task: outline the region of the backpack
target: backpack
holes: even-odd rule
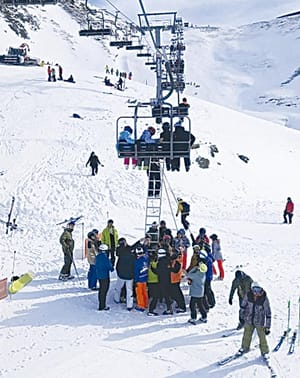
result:
[[[189,213],[190,211],[190,206],[187,202],[183,202],[182,204],[183,208],[182,212],[185,213]]]

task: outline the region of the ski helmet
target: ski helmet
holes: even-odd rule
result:
[[[101,251],[107,251],[108,250],[108,246],[105,244],[101,244],[99,248]]]

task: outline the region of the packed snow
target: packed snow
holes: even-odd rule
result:
[[[146,101],[155,96],[155,88],[137,80],[139,66],[121,53],[106,47],[91,38],[79,38],[78,24],[57,5],[43,8],[33,7],[31,11],[41,19],[41,30],[30,32],[31,54],[53,65],[61,63],[66,79],[71,73],[77,83],[47,82],[47,67],[0,66],[0,173],[0,219],[6,221],[13,195],[16,199],[13,212],[18,228],[6,236],[5,225],[1,226],[0,253],[1,278],[33,271],[36,275],[33,281],[18,293],[1,300],[0,323],[0,376],[5,378],[36,377],[40,378],[97,376],[114,377],[211,377],[215,378],[268,377],[270,373],[259,358],[260,352],[255,346],[257,338],[252,339],[252,351],[241,359],[222,367],[217,366],[217,361],[237,351],[241,347],[242,332],[226,338],[221,337],[228,330],[236,327],[238,320],[238,299],[236,295],[232,307],[228,303],[229,292],[236,269],[242,269],[266,290],[272,307],[272,325],[268,343],[272,350],[287,325],[287,303],[291,300],[291,328],[297,328],[299,319],[298,298],[300,293],[298,259],[300,236],[298,231],[300,182],[297,174],[300,157],[300,131],[231,109],[230,99],[227,107],[189,95],[192,131],[201,147],[191,151],[192,166],[190,172],[166,172],[167,184],[163,192],[162,217],[175,234],[181,226],[175,215],[177,195],[191,203],[190,228],[195,236],[200,227],[206,227],[208,235],[215,233],[220,237],[224,258],[225,280],[211,282],[218,304],[208,313],[208,324],[188,325],[189,312],[170,316],[149,317],[144,313],[128,312],[124,304],[115,304],[112,299],[116,276],[113,271],[108,299],[110,311],[98,312],[98,293],[87,289],[88,262],[83,257],[83,244],[89,230],[105,228],[108,219],[112,218],[119,233],[131,243],[144,236],[144,225],[147,190],[147,177],[144,171],[125,169],[116,152],[116,119],[123,115],[134,115],[128,101]],[[73,281],[61,282],[58,277],[63,261],[59,237],[63,229],[58,223],[73,216],[83,215],[82,221],[74,227],[75,261],[79,274]],[[295,354],[287,357],[288,343],[284,343],[279,352],[271,354],[271,360],[279,376],[285,378],[295,377],[299,368],[299,345],[297,340]],[[122,92],[105,87],[103,81],[106,66],[133,71],[133,81],[126,80],[126,90]],[[4,52],[8,46],[20,45],[23,41],[0,19],[0,49]],[[95,151],[104,166],[94,178],[85,164],[91,151]],[[291,225],[283,224],[282,214],[288,195],[295,202],[295,214]],[[195,72],[200,68],[197,59],[187,59],[188,72]],[[200,156],[210,159],[209,169],[201,169],[195,160]],[[213,159],[209,152],[210,144],[216,145],[219,151]],[[182,286],[188,306],[188,285],[183,278]],[[201,70],[209,72],[209,60],[203,59]],[[247,164],[239,158],[238,153],[250,157]],[[212,85],[208,74],[204,85]],[[79,114],[81,119],[73,118],[74,113]],[[169,207],[167,193],[172,201]],[[160,314],[165,308],[157,308]]]

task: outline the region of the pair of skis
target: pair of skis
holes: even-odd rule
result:
[[[84,217],[82,215],[78,217],[72,217],[56,224],[57,225],[61,225],[67,223],[67,224],[71,222],[74,222],[75,223],[82,218]]]
[[[227,357],[219,361],[218,360],[218,365],[221,366],[223,366],[245,355],[245,354],[243,351],[239,350],[238,352]],[[262,357],[262,360],[266,367],[269,369],[271,378],[275,378],[277,377],[277,373],[276,372],[272,366],[270,362],[270,361],[269,357]]]

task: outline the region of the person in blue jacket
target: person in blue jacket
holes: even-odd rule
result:
[[[135,141],[132,137],[133,129],[129,126],[125,126],[123,130],[120,133],[118,139],[117,149],[119,150],[120,148],[120,143],[122,144],[129,145],[133,147],[135,143]],[[130,157],[125,157],[124,160],[124,164],[126,169],[130,168],[129,167],[130,161]],[[137,158],[136,160],[133,156],[132,158],[132,167],[133,169],[136,168],[137,162]]]
[[[99,248],[99,253],[97,254],[95,263],[96,267],[96,275],[99,282],[99,293],[98,291],[99,306],[98,310],[100,311],[105,310],[111,309],[106,305],[106,299],[110,284],[110,272],[113,272],[114,269],[112,264],[107,255],[108,246],[105,244],[101,244]]]

